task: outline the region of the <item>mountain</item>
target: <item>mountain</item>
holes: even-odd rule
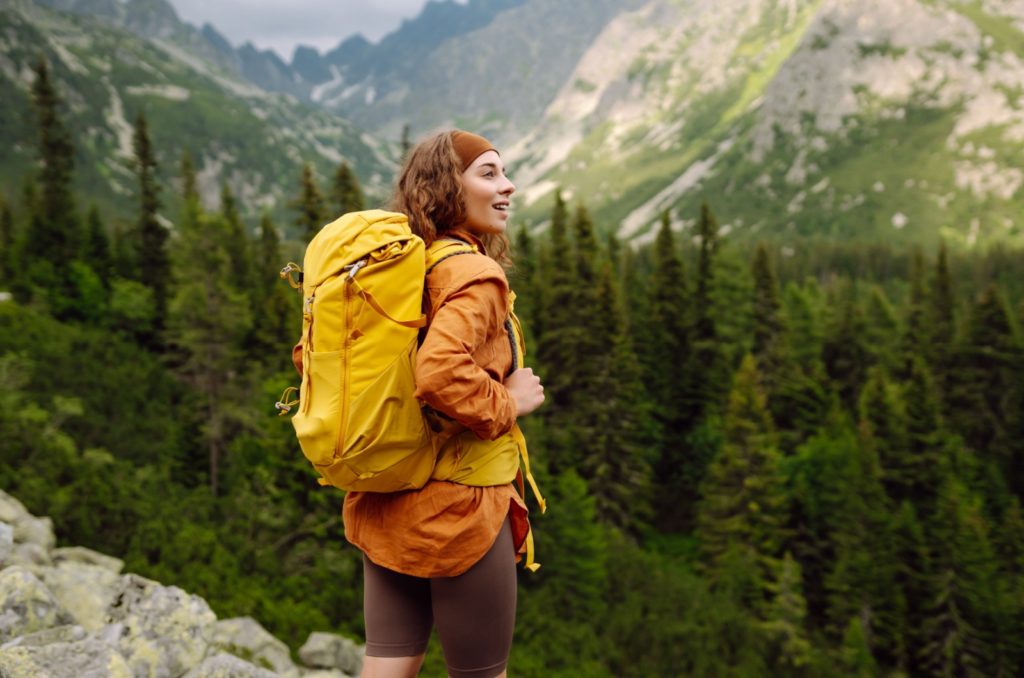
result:
[[[1010,0],[965,3],[943,0],[694,0],[685,3],[653,0],[612,20],[591,45],[533,130],[510,148],[527,220],[543,221],[555,186],[588,204],[608,227],[628,238],[648,238],[662,211],[669,210],[678,229],[691,228],[702,200],[709,200],[725,230],[737,237],[789,239],[806,237],[927,242],[940,236],[968,245],[994,240],[1022,241],[1024,221],[1024,4]]]
[[[135,24],[153,36],[145,40],[110,21],[56,11],[24,0],[14,0],[0,6],[0,95],[7,104],[0,109],[0,143],[12,150],[0,157],[0,180],[13,191],[36,161],[35,136],[29,92],[33,78],[31,66],[39,54],[45,55],[64,107],[64,122],[70,129],[76,145],[76,181],[79,191],[111,210],[124,211],[136,189],[132,169],[132,123],[139,112],[145,112],[159,163],[168,217],[174,219],[176,206],[173,186],[183,149],[190,152],[198,171],[200,188],[207,203],[216,204],[221,181],[227,181],[250,216],[268,208],[282,216],[288,202],[297,192],[302,162],[312,162],[322,177],[330,176],[341,161],[350,162],[371,193],[383,193],[393,172],[392,151],[338,116],[299,103],[292,96],[266,93],[171,39],[179,25],[172,13],[147,14]],[[166,6],[161,0],[135,0],[127,3],[95,1],[89,4],[129,22],[132,8],[148,4]]]
[[[416,136],[441,126],[463,126],[488,135],[500,142],[508,142],[534,126],[580,59],[610,20],[624,10],[640,5],[639,0],[590,0],[583,4],[558,0],[472,0],[463,6],[450,1],[428,3],[421,14],[353,60],[335,65],[335,80],[316,86],[311,98],[328,109],[338,111],[374,131],[394,138],[407,122]]]

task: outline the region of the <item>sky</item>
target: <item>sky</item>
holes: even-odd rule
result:
[[[344,39],[356,33],[362,33],[368,40],[375,41],[399,27],[403,19],[411,19],[417,15],[428,0],[169,0],[182,20],[200,27],[209,22],[236,47],[249,40],[258,47],[274,49],[281,57],[290,62],[295,45],[303,44],[315,47],[322,53],[331,49]]]

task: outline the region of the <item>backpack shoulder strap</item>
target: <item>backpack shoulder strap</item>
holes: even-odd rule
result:
[[[437,240],[427,249],[426,256],[426,273],[428,276],[436,266],[449,257],[465,254],[476,254],[480,252],[477,247],[458,239],[452,238],[442,238]]]

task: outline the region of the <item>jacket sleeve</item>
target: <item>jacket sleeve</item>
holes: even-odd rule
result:
[[[435,312],[425,339],[418,352],[416,364],[416,397],[470,429],[481,439],[496,439],[511,429],[516,419],[516,407],[506,388],[473,359],[474,352],[501,328],[508,313],[507,282],[500,276],[492,276],[474,279],[447,294],[447,298]]]

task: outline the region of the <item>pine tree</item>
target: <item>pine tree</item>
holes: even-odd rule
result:
[[[915,358],[911,363],[909,382],[904,385],[907,427],[907,442],[906,455],[893,464],[892,472],[901,486],[899,497],[911,500],[920,513],[929,514],[934,510],[937,492],[949,468],[951,440],[940,415],[940,408],[934,382],[924,361]]]
[[[932,373],[941,396],[940,402],[943,406],[943,412],[949,414],[944,405],[947,401],[948,382],[953,359],[956,321],[954,313],[956,304],[949,268],[946,244],[942,241],[938,254],[932,291],[931,312],[929,316],[931,330],[930,335]]]
[[[1014,334],[1008,311],[999,289],[990,284],[977,299],[964,342],[958,347],[954,372],[950,376],[949,400],[952,426],[964,437],[965,443],[986,465],[998,470],[1007,480],[1015,457],[1020,453],[1020,441],[1014,439],[1011,433],[1017,413],[1011,411],[1019,386],[1016,373],[1021,357],[1021,348]]]
[[[85,245],[82,258],[96,273],[108,288],[109,286],[109,279],[113,272],[113,261],[110,244],[97,207],[94,203],[88,212]]]
[[[544,321],[538,352],[546,394],[551,400],[551,405],[545,408],[545,422],[551,437],[550,462],[552,473],[558,473],[571,465],[570,458],[578,454],[573,436],[571,416],[576,390],[570,369],[578,358],[582,329],[576,325],[578,316],[576,308],[579,291],[575,269],[576,260],[575,251],[570,245],[568,235],[568,211],[560,193],[556,192],[545,265],[542,271],[544,295],[541,297]]]
[[[843,642],[840,650],[836,669],[839,675],[848,676],[852,678],[873,678],[880,675],[879,667],[871,651],[867,638],[867,632],[863,622],[860,618],[855,616],[850,619],[843,636]]]
[[[599,323],[593,328],[603,340],[598,346],[599,353],[591,364],[594,371],[588,378],[589,388],[581,394],[580,403],[573,410],[573,423],[583,434],[577,443],[584,453],[580,468],[594,498],[598,517],[604,522],[636,533],[650,517],[651,462],[651,436],[639,365],[629,340],[610,262],[604,261],[597,284],[599,302],[597,309]]]
[[[299,196],[293,201],[292,206],[298,214],[295,223],[298,227],[302,238],[308,243],[319,231],[323,225],[324,217],[324,208],[322,195],[317,187],[312,167],[309,163],[305,163],[302,170]]]
[[[178,357],[178,373],[194,389],[202,439],[207,452],[209,488],[215,497],[220,491],[222,460],[239,418],[229,404],[238,399],[241,352],[237,349],[252,323],[245,296],[236,291],[230,279],[228,244],[229,226],[221,215],[206,216],[198,205],[198,195],[187,192],[183,217],[173,247],[175,290],[169,308],[168,338]],[[185,176],[186,191],[190,190],[190,178]]]
[[[906,330],[902,339],[901,376],[909,375],[910,361],[915,356],[930,361],[930,343],[929,330],[927,326],[927,305],[923,256],[920,249],[915,249],[913,254],[909,278],[910,292],[908,303]]]
[[[750,609],[763,613],[764,606],[770,598],[770,583],[777,580],[781,550],[786,540],[785,528],[787,507],[771,419],[759,383],[759,376],[754,359],[748,355],[743,361],[735,377],[723,425],[724,441],[718,457],[712,461],[703,484],[697,528],[702,564],[714,582],[720,560],[732,549],[740,549],[753,569],[750,597],[746,602]]]
[[[875,368],[860,400],[860,438],[854,458],[849,460],[839,487],[832,537],[835,550],[835,564],[825,583],[829,592],[829,616],[833,630],[838,636],[852,615],[863,621],[866,641],[877,659],[885,665],[895,665],[904,654],[905,642],[900,624],[905,616],[905,599],[895,580],[899,565],[896,559],[896,540],[890,525],[888,500],[882,485],[883,470],[879,460],[897,453],[905,443],[905,424],[896,390],[888,384],[883,371]]]
[[[769,586],[773,597],[761,626],[770,638],[772,666],[778,675],[800,675],[812,663],[813,649],[805,628],[807,610],[803,592],[802,575],[800,565],[787,550],[780,565],[778,581]]]
[[[16,258],[14,251],[16,239],[15,238],[13,213],[7,201],[0,195],[0,279],[7,281],[13,276]]]
[[[364,210],[364,196],[357,178],[347,162],[342,162],[336,171],[332,188],[332,199],[338,215],[349,212]]]
[[[520,320],[526,335],[528,347],[535,345],[533,339],[540,332],[539,313],[540,302],[538,296],[541,287],[538,278],[538,260],[534,241],[529,232],[528,228],[524,226],[517,231],[515,241],[515,267],[510,276],[510,283],[516,293],[515,312]]]
[[[832,380],[843,403],[851,410],[855,409],[857,397],[865,381],[868,368],[871,364],[869,351],[865,339],[865,322],[862,310],[856,298],[856,288],[851,286],[839,294],[839,298],[834,300],[832,317],[823,348],[822,356],[827,373]]]
[[[692,338],[684,375],[683,396],[683,415],[687,430],[692,430],[707,412],[716,412],[726,391],[724,385],[728,384],[728,369],[724,362],[718,337],[712,305],[714,259],[718,244],[718,227],[717,220],[706,202],[702,204],[698,228],[698,235],[700,242],[696,288],[694,293]]]
[[[865,343],[873,363],[884,367],[891,376],[899,373],[901,367],[906,368],[905,359],[901,362],[899,349],[900,335],[899,325],[894,311],[882,288],[877,285],[873,285],[869,294],[865,321]]]
[[[904,617],[900,624],[904,631],[905,641],[902,654],[895,662],[899,669],[911,675],[920,675],[922,668],[918,649],[926,642],[923,630],[930,605],[939,596],[933,588],[934,578],[925,534],[913,505],[908,501],[903,501],[900,505],[893,524],[893,531],[897,568],[895,581],[901,591],[904,602]]]
[[[406,158],[412,146],[411,135],[411,128],[409,123],[404,123],[402,130],[400,143],[401,155],[402,159]]]
[[[762,367],[762,371],[766,373],[765,362],[778,354],[777,346],[780,341],[783,329],[782,310],[778,286],[765,245],[763,243],[758,246],[753,265],[754,289],[754,340],[752,352]]]
[[[301,309],[300,298],[293,289],[280,278],[279,273],[285,263],[282,257],[278,232],[269,215],[265,213],[261,218],[259,239],[256,244],[255,272],[252,303],[257,312],[253,320],[251,335],[246,344],[251,357],[269,365],[288,365],[289,348],[297,341],[301,327]]]
[[[251,246],[250,239],[238,210],[236,200],[227,183],[223,182],[221,192],[221,214],[227,226],[227,239],[231,276],[234,285],[240,292],[245,292],[249,289],[252,278]]]
[[[930,522],[930,540],[933,562],[935,599],[930,602],[923,630],[924,642],[919,650],[919,660],[930,675],[953,675],[976,676],[991,675],[988,670],[1000,663],[993,644],[993,611],[999,607],[994,595],[995,561],[988,537],[988,529],[980,510],[980,504],[957,479],[950,475],[940,490],[937,510]]]
[[[140,112],[136,118],[134,133],[135,166],[139,182],[139,214],[135,241],[138,249],[139,280],[153,291],[155,307],[154,325],[158,333],[165,327],[169,291],[170,263],[167,248],[168,232],[158,220],[157,213],[160,206],[159,197],[159,188],[156,177],[157,163],[148,132],[146,117]]]
[[[41,57],[33,67],[35,79],[31,88],[39,135],[39,150],[42,166],[40,177],[41,190],[39,211],[33,221],[31,234],[27,241],[27,253],[32,259],[50,262],[58,275],[67,269],[66,264],[76,257],[79,238],[78,218],[71,185],[74,160],[74,151],[70,135],[61,119],[59,110],[61,102],[50,80],[50,73],[47,63]]]

